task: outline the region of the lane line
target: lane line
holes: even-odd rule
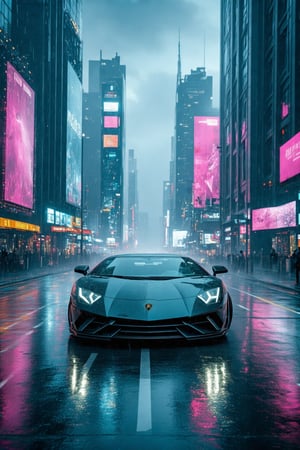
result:
[[[91,367],[95,360],[98,355],[98,353],[91,353],[88,359],[84,365],[83,368],[83,374],[86,375],[87,375]]]
[[[91,353],[88,359],[83,366],[82,371],[82,372],[77,390],[77,392],[83,395],[85,395],[87,383],[87,379],[88,373],[92,366],[95,360],[98,355],[98,353]]]
[[[1,350],[0,349],[0,353],[4,353],[18,346],[21,341],[26,337],[34,333],[34,330],[32,329],[25,333],[18,339],[12,343],[12,344]]]
[[[24,314],[17,318],[17,321],[14,322],[9,325],[4,325],[0,326],[0,332],[3,332],[9,329],[14,327],[23,321],[26,320],[32,315],[45,308],[46,308],[47,304],[43,306],[29,312]]]
[[[14,372],[10,374],[7,378],[0,382],[0,389],[2,389],[6,384],[15,374]]]
[[[238,304],[237,306],[245,310],[250,311],[250,309],[242,305]]]
[[[144,432],[152,429],[151,394],[151,387],[150,364],[150,354],[149,349],[141,349],[140,371],[139,390],[138,401],[137,424],[136,432]]]
[[[257,299],[261,301],[272,305],[284,310],[291,312],[295,314],[300,315],[300,312],[287,307],[281,305],[272,301],[256,295],[241,290],[233,287],[231,287],[230,290],[235,290],[239,292],[247,295]]]

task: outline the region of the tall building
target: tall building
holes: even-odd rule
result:
[[[124,188],[125,135],[125,111],[124,107],[125,99],[126,66],[120,64],[120,58],[117,54],[110,60],[102,58],[102,52],[100,52],[100,61],[89,61],[89,79],[88,92],[85,97],[86,117],[91,117],[91,112],[94,111],[95,117],[93,126],[89,125],[89,130],[86,134],[84,141],[85,165],[85,173],[90,175],[85,177],[87,190],[87,203],[97,210],[97,227],[96,232],[98,239],[103,240],[105,245],[118,246],[123,244]],[[91,178],[92,171],[96,177]],[[94,164],[94,168],[90,168],[91,164]],[[88,206],[89,212],[92,209]]]
[[[170,166],[170,178],[172,197],[169,201],[173,208],[170,214],[172,234],[176,231],[181,241],[185,235],[185,239],[193,241],[193,245],[206,245],[202,238],[203,234],[216,234],[219,227],[219,223],[215,216],[212,216],[213,226],[209,217],[207,221],[203,213],[208,209],[214,208],[218,212],[219,193],[218,178],[219,169],[218,165],[219,125],[219,118],[212,104],[212,77],[207,75],[204,67],[199,67],[181,79],[181,67],[180,44],[178,50],[178,64],[176,94],[175,137],[172,147],[173,160]],[[217,188],[213,188],[209,194],[205,191],[210,187],[212,178]],[[217,166],[211,174],[213,165],[208,161],[213,158]],[[204,179],[204,174],[211,178]]]
[[[221,6],[221,155],[222,242],[224,254],[234,254],[246,249],[247,254],[260,254],[269,255],[272,246],[278,254],[288,256],[300,242],[299,218],[300,128],[299,89],[300,61],[300,4],[296,0],[276,1],[270,0],[262,3],[254,0],[234,1],[223,0]]]
[[[8,39],[9,39],[11,32],[11,26],[12,4],[12,0],[2,0],[1,4],[0,13],[0,27],[1,33],[5,33]]]
[[[12,0],[12,2],[4,1],[6,8],[1,9],[1,20],[10,33],[10,44],[7,39],[1,54],[1,130],[5,130],[1,144],[2,166],[1,216],[8,220],[2,230],[1,243],[10,251],[14,249],[22,261],[25,252],[33,254],[42,265],[57,256],[59,251],[74,253],[78,247],[80,232],[81,188],[81,145],[82,89],[81,0],[65,0],[61,2],[30,0]],[[3,20],[3,11],[9,12],[11,22]]]
[[[175,133],[176,137],[175,164],[176,168],[175,179],[175,223],[177,228],[184,229],[190,229],[190,225],[192,216],[192,199],[193,195],[192,191],[194,179],[194,117],[199,116],[207,116],[212,115],[212,77],[207,75],[204,67],[191,70],[191,73],[179,81],[177,87],[176,112],[176,118]]]

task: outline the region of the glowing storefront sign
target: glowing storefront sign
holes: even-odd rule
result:
[[[39,234],[40,230],[40,226],[33,224],[28,223],[10,219],[0,217],[0,228],[15,229],[27,231],[38,232]]]
[[[63,233],[82,234],[86,235],[90,235],[92,234],[91,230],[85,229],[82,230],[80,229],[68,227],[56,226],[51,226],[51,232]]]
[[[263,208],[257,209],[252,211],[252,230],[255,231],[281,228],[292,227],[296,227],[296,201],[294,201],[280,206]]]

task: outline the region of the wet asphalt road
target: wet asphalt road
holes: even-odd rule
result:
[[[69,338],[67,322],[67,303],[72,282],[79,276],[74,273],[66,272],[0,288],[0,449],[87,449],[158,450],[265,449],[300,449],[300,297],[298,293],[230,274],[222,276],[231,291],[234,307],[234,316],[230,332],[224,340],[194,345],[149,347],[97,345],[77,342]]]

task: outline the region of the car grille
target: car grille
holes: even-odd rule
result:
[[[206,339],[223,336],[227,330],[226,323],[223,322],[217,313],[189,318],[185,318],[148,322],[133,320],[127,320],[116,318],[109,318],[90,315],[87,313],[83,312],[75,323],[76,329],[73,333],[78,337],[105,340],[144,340],[148,341],[171,340],[191,340]]]

